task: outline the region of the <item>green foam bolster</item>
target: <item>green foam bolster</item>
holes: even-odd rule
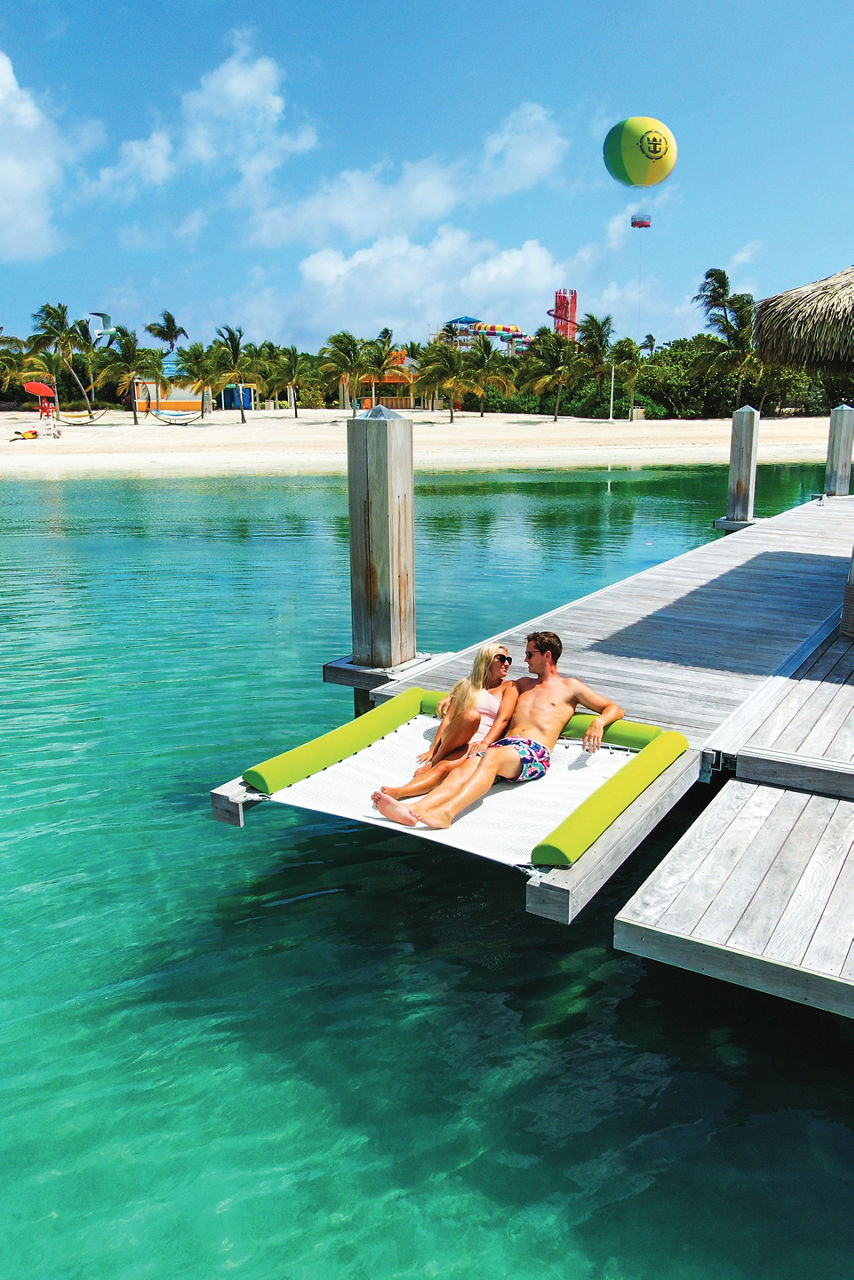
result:
[[[439,702],[448,694],[436,691],[423,691],[421,702],[421,714],[436,716]]]
[[[663,731],[577,807],[562,823],[532,851],[531,863],[540,866],[561,866],[573,864],[655,779],[688,748],[687,738],[674,731]]]
[[[604,732],[603,741],[607,744],[625,747],[635,750],[640,750],[665,732],[661,727],[622,719],[609,726]],[[582,738],[592,720],[596,718],[591,714],[577,713],[569,720],[560,737],[573,738]]]
[[[417,687],[413,687],[374,708],[361,716],[317,738],[248,769],[242,776],[246,784],[263,793],[269,795],[355,753],[403,724],[420,713],[425,691]]]

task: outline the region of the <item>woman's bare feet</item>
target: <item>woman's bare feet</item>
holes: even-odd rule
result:
[[[390,820],[405,826],[416,826],[419,820],[412,810],[383,791],[378,791],[372,794],[373,804],[382,815]]]

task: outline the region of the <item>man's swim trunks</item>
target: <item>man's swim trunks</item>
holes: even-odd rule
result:
[[[506,746],[512,747],[520,757],[522,764],[521,773],[513,781],[521,782],[540,779],[544,776],[550,764],[550,753],[548,748],[531,740],[519,737],[506,737],[493,742],[490,749],[495,747]]]

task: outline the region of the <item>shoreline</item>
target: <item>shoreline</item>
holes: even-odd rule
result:
[[[239,411],[216,411],[212,417],[187,425],[171,425],[149,418],[134,426],[131,413],[109,411],[93,423],[60,424],[61,437],[11,441],[14,430],[40,429],[36,414],[16,412],[0,414],[0,479],[62,479],[108,477],[158,478],[346,474],[346,411],[303,409],[296,419],[288,409],[247,412],[247,423],[241,425]],[[608,421],[533,415],[457,413],[451,425],[447,411],[412,410],[415,472],[571,469],[729,464],[731,419]],[[830,418],[790,418],[760,420],[758,463],[825,463]]]

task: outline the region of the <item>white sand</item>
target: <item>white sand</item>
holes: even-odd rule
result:
[[[237,411],[220,411],[202,421],[176,427],[148,417],[135,426],[130,412],[109,412],[92,424],[61,425],[61,437],[10,442],[13,431],[41,427],[35,414],[0,413],[0,478],[58,478],[96,476],[145,476],[158,477],[342,473],[346,472],[346,412],[335,410],[301,410],[297,419],[283,410],[248,412],[245,427]],[[413,411],[416,471],[579,468],[605,466],[630,467],[729,462],[731,420],[677,420],[609,423],[597,420],[541,417],[532,415],[457,413],[451,425],[446,412]],[[828,418],[793,418],[760,422],[759,462],[825,462],[829,422]]]

